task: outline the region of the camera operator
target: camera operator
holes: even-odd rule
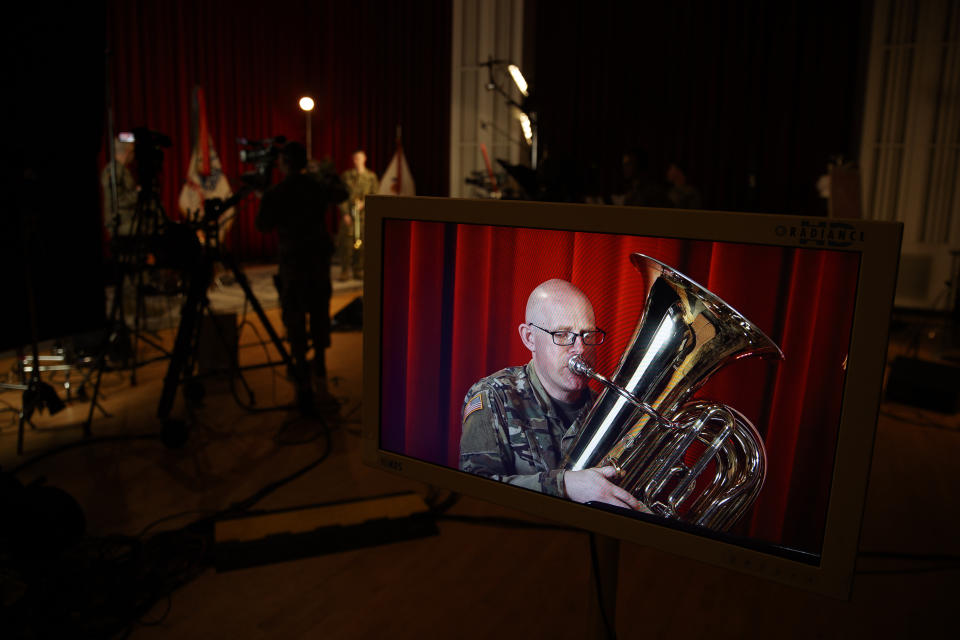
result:
[[[264,232],[276,230],[278,234],[280,297],[283,322],[287,331],[298,381],[297,402],[303,412],[314,412],[314,385],[320,402],[329,407],[331,400],[326,383],[325,350],[330,344],[330,326],[329,307],[332,290],[330,262],[334,247],[333,237],[327,225],[327,208],[348,198],[348,191],[334,172],[315,174],[305,172],[307,161],[305,147],[296,141],[285,144],[279,154],[277,166],[283,177],[282,181],[264,192],[255,222],[257,229]],[[310,330],[315,352],[313,363],[306,362],[307,342],[306,319],[308,313],[310,317]]]

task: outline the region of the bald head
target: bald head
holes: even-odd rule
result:
[[[531,351],[533,365],[544,389],[553,399],[572,404],[582,398],[586,388],[586,379],[572,373],[568,366],[569,359],[576,354],[590,362],[594,347],[583,344],[582,338],[575,339],[572,345],[557,345],[550,334],[559,331],[571,331],[578,334],[596,329],[594,310],[589,300],[583,292],[568,281],[553,278],[541,284],[532,291],[527,301],[525,323],[518,327],[521,339],[526,347]]]
[[[525,314],[526,322],[544,326],[551,325],[555,322],[571,322],[575,317],[585,313],[592,319],[594,315],[592,305],[584,293],[570,282],[559,279],[553,279],[544,282],[535,288],[528,298]],[[566,324],[566,326],[549,326],[551,330],[574,328]]]

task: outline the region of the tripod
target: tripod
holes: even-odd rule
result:
[[[96,377],[87,419],[84,424],[85,434],[89,435],[95,407],[99,407],[104,414],[109,415],[98,403],[102,377],[112,345],[115,352],[131,370],[131,384],[135,386],[137,368],[145,363],[138,363],[138,340],[142,340],[162,353],[166,358],[170,355],[160,344],[141,335],[141,314],[144,307],[143,292],[143,275],[147,267],[150,245],[157,245],[160,232],[159,219],[163,214],[156,194],[150,189],[144,189],[139,195],[133,219],[129,225],[130,235],[120,235],[121,224],[119,211],[113,217],[113,249],[115,265],[114,290],[107,327],[97,357]],[[127,327],[124,315],[124,285],[128,278],[134,282],[136,295],[134,327],[132,333]],[[141,232],[149,225],[149,234]],[[149,215],[154,218],[145,223]],[[134,340],[130,345],[131,332]]]
[[[116,272],[114,276],[114,292],[107,326],[98,355],[97,373],[88,416],[84,426],[85,434],[89,435],[95,407],[99,406],[97,400],[108,353],[112,344],[118,347],[123,360],[131,369],[131,384],[135,386],[137,369],[142,363],[138,363],[138,341],[142,340],[162,353],[161,359],[170,355],[159,343],[144,337],[141,322],[144,309],[144,274],[150,266],[152,252],[162,248],[166,233],[166,216],[156,189],[156,177],[159,172],[163,157],[160,147],[171,146],[166,136],[141,127],[134,130],[134,150],[141,184],[132,218],[123,228],[117,185],[117,163],[111,139],[110,175],[111,201],[114,213],[112,220],[112,240],[111,244]],[[132,345],[127,344],[130,333],[124,317],[124,285],[128,277],[134,283],[136,296]],[[108,133],[112,134],[112,112],[108,112]],[[101,412],[110,415],[100,406]]]
[[[129,275],[134,281],[135,300],[131,352],[130,356],[131,384],[136,387],[137,381],[137,367],[147,363],[138,363],[139,341],[143,341],[162,353],[162,357],[169,357],[169,353],[158,343],[144,336],[145,294],[144,274],[156,266],[151,249],[156,247],[162,241],[161,234],[164,233],[163,221],[167,218],[156,192],[151,188],[140,191],[132,225],[133,251],[126,269],[121,266],[120,279],[115,294],[120,302],[117,306],[120,322],[126,325],[122,301],[122,286],[125,277]]]
[[[33,203],[41,201],[39,190],[39,181],[31,171],[26,171],[21,185],[22,191],[18,205],[21,228],[21,243],[24,253],[26,306],[29,316],[33,364],[29,378],[21,369],[21,384],[0,383],[0,389],[22,390],[23,394],[18,427],[17,453],[22,455],[25,424],[29,422],[32,428],[31,417],[36,410],[48,409],[51,415],[61,411],[65,406],[51,385],[41,380],[39,361],[39,336],[35,286],[33,272],[39,246],[38,237],[38,215]],[[18,361],[23,361],[18,352]]]
[[[245,186],[228,200],[211,199],[204,202],[204,215],[200,223],[206,243],[201,247],[194,234],[184,238],[184,242],[189,241],[191,261],[187,298],[182,307],[180,321],[173,350],[165,377],[157,412],[162,424],[162,439],[167,446],[178,447],[184,443],[188,434],[185,421],[170,418],[178,385],[192,379],[199,338],[200,319],[204,312],[210,313],[207,292],[213,281],[213,267],[217,261],[230,270],[257,315],[288,370],[292,372],[299,392],[307,387],[307,381],[301,379],[290,355],[272,326],[254,293],[245,274],[230,255],[220,250],[217,229],[219,217],[243,198],[251,190]],[[242,374],[234,351],[227,349],[231,356],[231,371],[238,374],[252,403],[253,394]],[[226,340],[214,321],[215,329],[224,345]],[[197,393],[188,389],[188,398]]]

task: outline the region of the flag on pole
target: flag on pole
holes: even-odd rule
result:
[[[212,198],[228,199],[232,194],[228,180],[224,174],[220,160],[215,150],[213,140],[208,127],[204,93],[202,87],[194,87],[192,102],[192,129],[193,147],[186,177],[178,201],[180,211],[188,219],[196,219],[202,214],[205,200]],[[219,217],[218,240],[222,243],[227,232],[233,223],[235,208],[231,207]]]
[[[380,182],[378,194],[383,195],[394,195],[411,196],[415,195],[415,184],[403,150],[399,125],[397,131],[396,150]]]

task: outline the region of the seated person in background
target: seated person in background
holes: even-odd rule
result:
[[[612,196],[613,203],[619,205],[649,207],[670,207],[671,203],[668,197],[666,188],[660,181],[653,178],[649,166],[648,157],[644,150],[637,148],[626,152],[622,159],[622,167],[625,193]]]
[[[685,172],[678,162],[671,162],[666,173],[666,177],[671,186],[668,191],[668,196],[673,207],[685,209],[702,209],[702,203],[700,193],[698,189],[689,183]]]
[[[580,355],[590,363],[594,348],[603,340],[604,332],[596,327],[593,307],[583,292],[567,281],[554,279],[540,284],[528,297],[524,323],[518,327],[521,340],[533,356],[527,365],[506,368],[480,380],[467,391],[461,415],[460,469],[482,476],[580,502],[599,501],[623,507],[646,510],[630,493],[610,481],[616,474],[612,466],[575,471],[560,469],[563,456],[560,443],[565,434],[574,432],[594,400],[586,379],[573,373],[566,364],[573,355]]]

